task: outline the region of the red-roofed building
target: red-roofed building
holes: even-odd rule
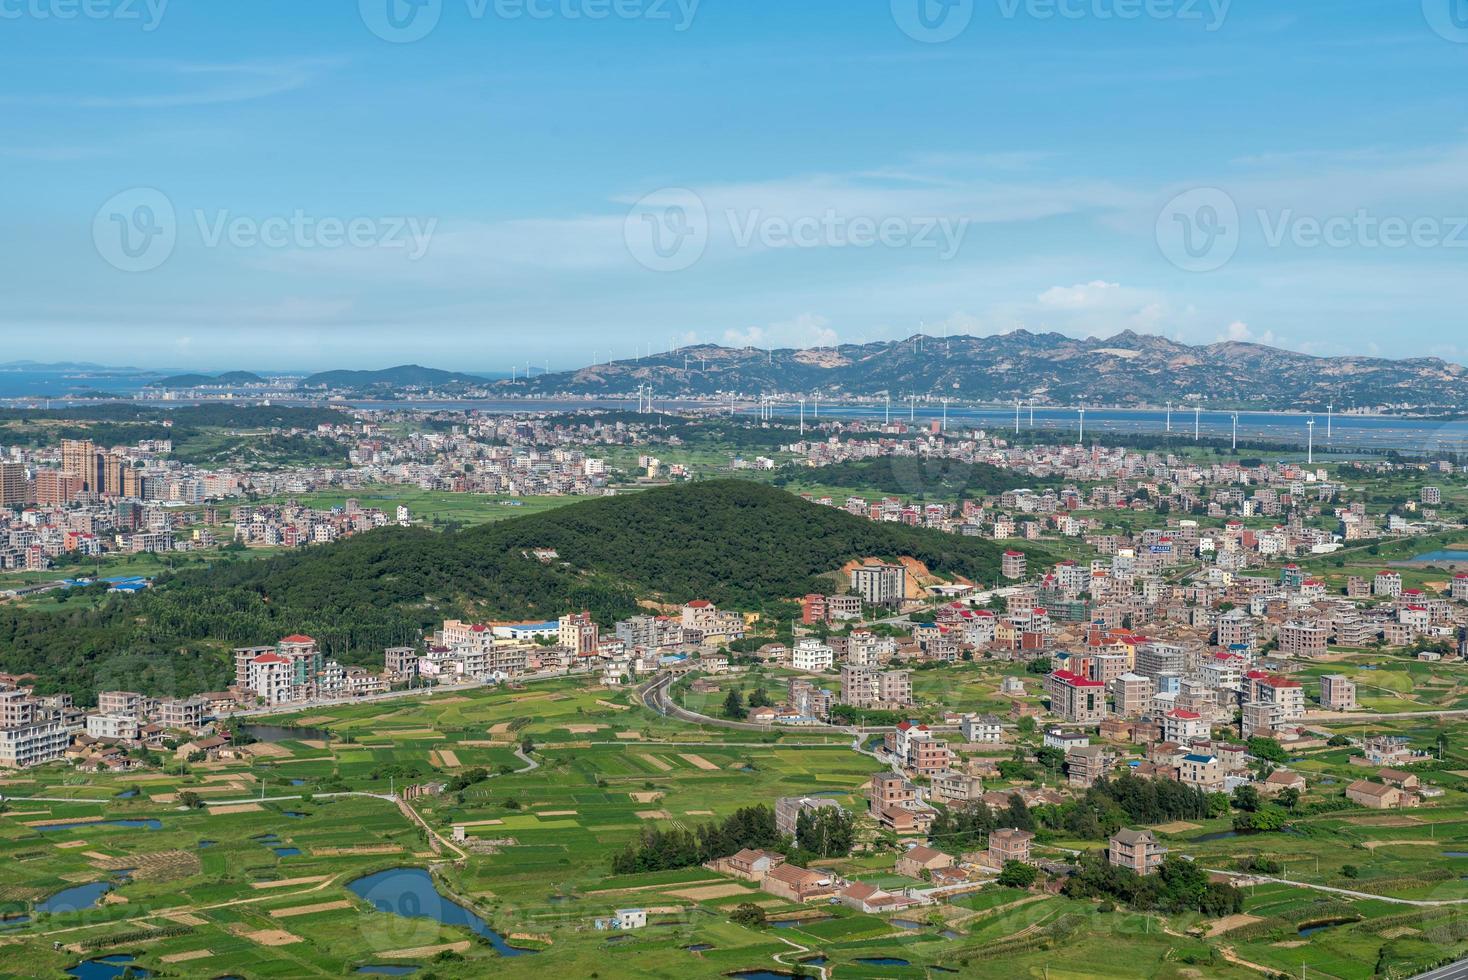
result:
[[[1100,721],[1106,714],[1106,702],[1105,687],[1103,683],[1065,670],[1057,670],[1046,676],[1046,689],[1050,699],[1050,711],[1069,721],[1085,723]]]
[[[1179,708],[1165,713],[1162,718],[1163,740],[1185,745],[1196,739],[1205,739],[1210,735],[1208,723],[1199,713]]]

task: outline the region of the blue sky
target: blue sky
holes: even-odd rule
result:
[[[1433,355],[1467,361],[1468,257],[1468,0],[950,0],[621,0],[250,0],[0,0],[1,198],[9,227],[0,242],[4,360],[24,357],[215,369],[365,367],[410,361],[488,371],[530,362],[555,368],[697,341],[778,346],[871,341],[928,332],[1058,331],[1083,337],[1136,328],[1196,343],[1248,338],[1321,354]]]

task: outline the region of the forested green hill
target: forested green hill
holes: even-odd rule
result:
[[[769,487],[745,481],[714,481],[589,501],[532,516],[455,532],[389,528],[275,558],[217,563],[160,580],[148,594],[110,599],[101,609],[61,614],[8,610],[0,619],[0,670],[41,673],[43,689],[64,689],[86,697],[101,683],[117,681],[119,663],[140,678],[149,667],[183,694],[223,685],[228,679],[224,646],[272,642],[295,631],[311,634],[343,661],[376,664],[385,646],[411,643],[448,616],[488,619],[555,618],[570,610],[589,609],[604,625],[634,613],[641,597],[681,602],[699,597],[744,610],[771,609],[774,604],[831,587],[819,578],[855,558],[910,556],[935,570],[990,583],[997,577],[1001,547],[994,542],[861,519]],[[561,560],[546,564],[526,555],[531,548],[555,548]],[[221,647],[217,660],[199,656],[199,649],[212,641]]]

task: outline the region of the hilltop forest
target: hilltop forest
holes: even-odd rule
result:
[[[39,673],[41,690],[68,690],[86,702],[98,688],[146,686],[150,693],[192,693],[228,684],[228,646],[270,643],[293,632],[316,636],[327,653],[348,663],[376,664],[385,646],[413,644],[447,617],[550,619],[572,610],[587,609],[604,625],[638,612],[640,598],[679,603],[701,597],[735,609],[773,611],[806,593],[836,588],[830,574],[852,559],[912,557],[936,572],[991,583],[998,575],[1002,546],[990,541],[868,520],[810,503],[781,490],[745,481],[711,481],[592,500],[505,522],[440,533],[420,528],[386,528],[327,545],[262,560],[232,560],[165,576],[145,595],[109,598],[95,608],[57,613],[10,607],[0,614],[0,671]],[[559,559],[542,563],[530,549],[555,549]],[[1031,550],[1031,561],[1044,561],[1043,553]]]

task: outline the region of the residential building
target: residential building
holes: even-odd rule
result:
[[[838,884],[830,872],[803,869],[787,863],[778,865],[768,871],[761,882],[761,889],[786,901],[802,903],[828,897],[835,891]]]
[[[897,858],[894,868],[896,874],[907,878],[920,879],[924,877],[923,872],[931,873],[936,870],[954,867],[955,857],[941,851],[922,845],[914,845]]]
[[[900,605],[906,595],[906,568],[901,565],[876,563],[861,566],[850,573],[851,588],[867,603],[873,605],[893,607]]]
[[[1342,711],[1357,709],[1356,684],[1343,675],[1334,674],[1321,676],[1321,707],[1327,710]]]
[[[1112,865],[1128,868],[1140,875],[1147,875],[1159,869],[1165,858],[1167,851],[1149,830],[1122,829],[1113,834],[1109,840],[1108,859]]]
[[[1068,721],[1083,723],[1096,722],[1105,717],[1106,711],[1105,689],[1103,683],[1063,670],[1053,672],[1046,676],[1046,687],[1050,700],[1050,711]]]
[[[1360,780],[1350,784],[1346,789],[1345,794],[1348,800],[1358,805],[1372,809],[1391,809],[1412,805],[1414,799],[1400,787],[1384,783],[1378,783],[1365,780]]]
[[[1178,782],[1211,792],[1219,792],[1223,791],[1225,774],[1218,758],[1212,754],[1200,753],[1189,753],[1180,760],[1178,767]]]
[[[1326,655],[1329,631],[1326,626],[1313,622],[1300,620],[1287,622],[1280,627],[1278,635],[1279,650],[1282,655],[1312,659],[1321,658]]]
[[[965,714],[961,722],[961,730],[964,742],[971,744],[996,744],[1002,742],[1003,738],[1002,722],[997,716],[989,715]]]
[[[795,670],[805,672],[829,672],[834,666],[834,653],[832,648],[816,639],[807,637],[797,640],[792,651],[792,666]]]
[[[840,808],[840,804],[835,800],[828,797],[793,796],[777,798],[775,805],[776,829],[782,835],[795,836],[799,818],[802,813],[813,813],[821,809],[831,807]]]
[[[1002,867],[1007,861],[1029,862],[1031,843],[1035,837],[1034,833],[1014,828],[991,831],[988,840],[988,849],[995,859],[997,866]]]

